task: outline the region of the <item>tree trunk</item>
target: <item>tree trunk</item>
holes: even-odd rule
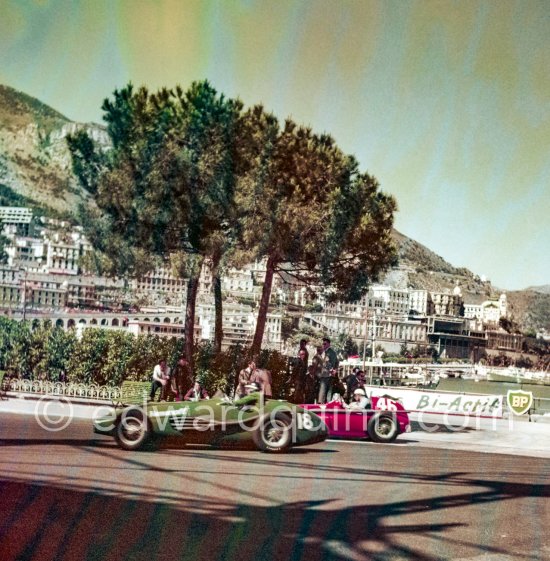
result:
[[[265,281],[263,286],[262,295],[258,312],[256,329],[251,349],[251,355],[254,356],[258,355],[261,349],[261,346],[265,329],[266,319],[268,310],[272,287],[274,273],[276,261],[274,256],[270,255],[267,261],[266,268]]]
[[[186,312],[185,321],[185,352],[187,360],[188,360],[192,376],[194,376],[194,335],[195,313],[195,307],[199,284],[200,270],[199,268],[199,273],[195,274],[189,278],[187,286]]]
[[[214,353],[218,354],[221,352],[223,336],[223,306],[222,299],[221,278],[217,266],[213,271],[213,286],[215,309],[215,322],[214,345]]]

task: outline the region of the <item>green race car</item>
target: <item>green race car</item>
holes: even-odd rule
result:
[[[220,445],[235,443],[253,442],[257,449],[263,452],[284,452],[295,446],[311,444],[325,440],[329,431],[319,416],[298,406],[282,400],[265,399],[262,393],[256,392],[234,401],[224,398],[216,398],[192,402],[151,402],[114,409],[111,415],[94,420],[94,432],[114,436],[119,446],[126,450],[140,450],[157,437],[181,437],[185,443]]]

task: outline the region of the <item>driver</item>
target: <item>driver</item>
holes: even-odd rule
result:
[[[370,408],[370,401],[366,395],[365,389],[361,388],[356,388],[353,393],[353,399],[349,406],[349,409],[354,410],[365,410]]]
[[[246,395],[257,392],[261,392],[263,390],[258,382],[251,382],[246,385],[245,384]]]

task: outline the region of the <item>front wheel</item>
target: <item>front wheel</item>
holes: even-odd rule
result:
[[[123,413],[116,427],[115,438],[119,446],[124,449],[130,451],[143,449],[151,440],[151,432],[148,419],[145,413],[139,409],[130,409]]]
[[[377,413],[368,421],[367,428],[367,433],[372,441],[380,443],[390,443],[394,441],[399,433],[399,427],[395,415],[387,413]]]
[[[259,421],[259,425],[253,433],[252,436],[254,443],[259,450],[263,452],[279,453],[287,451],[290,447],[292,442],[292,421],[285,415],[278,413],[272,416],[268,415]]]

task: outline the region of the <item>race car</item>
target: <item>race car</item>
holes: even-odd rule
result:
[[[320,417],[328,427],[330,437],[351,438],[370,438],[373,442],[384,443],[394,442],[398,435],[411,430],[408,414],[400,402],[389,397],[378,397],[372,396],[370,408],[362,410],[353,409],[346,406],[340,401],[336,400],[324,405],[314,404],[302,404],[302,408]]]
[[[324,441],[328,435],[327,426],[315,413],[285,401],[268,399],[260,392],[255,392],[235,401],[226,398],[216,398],[191,402],[152,402],[113,409],[112,414],[94,420],[94,432],[113,436],[120,447],[126,450],[141,450],[158,437],[181,437],[185,443],[218,445],[251,442],[262,452],[284,452],[295,446],[301,446]]]

